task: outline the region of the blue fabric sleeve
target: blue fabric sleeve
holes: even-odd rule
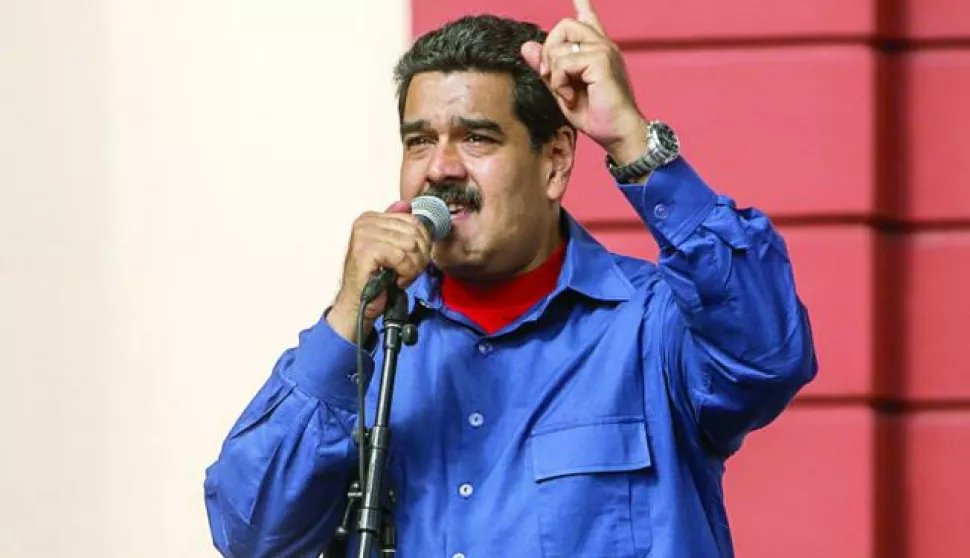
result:
[[[207,469],[204,483],[206,508],[214,544],[223,556],[240,558],[273,557],[316,557],[328,543],[343,512],[348,484],[356,463],[356,446],[350,436],[356,422],[356,347],[339,336],[323,318],[316,325],[300,334],[298,346],[283,352],[270,376],[232,428],[216,461]],[[372,355],[365,352],[365,375],[369,380],[375,365]]]
[[[683,157],[653,173],[644,184],[618,185],[661,247],[658,265],[663,282],[669,289],[668,304],[663,307],[664,352],[670,354],[668,376],[674,396],[682,395],[681,403],[703,435],[723,454],[736,452],[747,432],[768,424],[786,407],[798,390],[816,376],[817,365],[808,316],[796,293],[792,267],[784,241],[764,214],[755,209],[738,209],[732,199],[714,192]]]

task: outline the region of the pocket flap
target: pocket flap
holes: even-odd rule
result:
[[[609,422],[571,426],[533,433],[530,440],[535,481],[541,481],[566,475],[603,472],[631,471],[651,466],[651,459],[647,439],[645,423],[641,420],[618,420]]]

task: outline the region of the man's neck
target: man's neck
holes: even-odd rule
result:
[[[550,232],[545,241],[540,248],[531,262],[519,271],[516,275],[521,275],[529,273],[541,266],[558,250],[563,246],[564,235],[558,226],[550,228]]]

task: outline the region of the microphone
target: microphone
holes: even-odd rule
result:
[[[420,223],[426,227],[431,235],[433,241],[441,240],[450,233],[452,225],[451,216],[446,204],[440,198],[425,195],[414,198],[411,202],[411,214],[417,217]],[[382,267],[374,272],[363,289],[361,297],[364,304],[368,304],[376,299],[379,295],[396,282],[397,274],[391,269]]]

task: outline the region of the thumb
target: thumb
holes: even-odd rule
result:
[[[541,65],[542,45],[538,42],[534,41],[528,41],[523,44],[520,50],[523,57],[528,65],[542,76]]]
[[[394,202],[387,208],[386,213],[411,213],[411,204],[407,201],[400,200]]]

